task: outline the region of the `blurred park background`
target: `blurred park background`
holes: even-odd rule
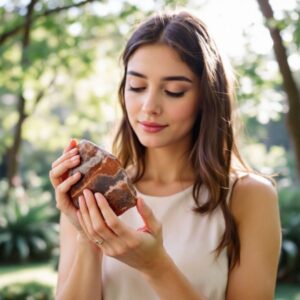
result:
[[[239,111],[244,125],[245,135],[240,142],[244,156],[255,169],[266,174],[276,174],[281,215],[283,240],[276,293],[276,300],[300,300],[300,98],[299,94],[300,78],[300,0],[225,0],[184,0],[180,1],[164,0],[94,0],[0,0],[0,299],[26,299],[26,295],[31,295],[31,299],[51,299],[54,294],[58,256],[58,213],[48,175],[51,164],[61,153],[71,137],[89,139],[109,150],[114,129],[120,116],[117,100],[117,90],[122,70],[119,58],[126,40],[135,24],[154,11],[182,7],[194,13],[208,25],[219,46],[228,56],[236,71]]]

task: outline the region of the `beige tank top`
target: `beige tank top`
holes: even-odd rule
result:
[[[160,197],[145,195],[137,191],[138,195],[142,197],[145,201],[152,209],[155,215],[163,225],[163,233],[164,247],[177,266],[190,282],[196,290],[210,300],[224,300],[226,291],[228,274],[228,262],[227,249],[223,249],[217,259],[213,251],[218,245],[223,234],[225,227],[224,217],[220,208],[218,208],[210,215],[201,215],[192,211],[194,205],[194,201],[192,195],[192,185],[184,190],[173,195]],[[159,298],[143,278],[138,271],[112,258],[104,256],[103,261],[103,300],[153,300]],[[120,217],[124,222],[134,228],[138,228],[144,225],[141,219],[135,208],[129,210]],[[201,203],[206,201],[208,194],[205,187],[201,188],[199,197]]]

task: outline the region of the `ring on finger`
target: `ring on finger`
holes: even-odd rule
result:
[[[104,240],[100,238],[101,239],[97,239],[96,238],[95,243],[97,246],[101,246],[104,242]]]

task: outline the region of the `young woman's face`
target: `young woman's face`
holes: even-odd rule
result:
[[[191,133],[199,108],[199,83],[197,77],[181,59],[175,50],[168,46],[163,44],[152,44],[143,46],[136,50],[129,60],[127,70],[125,88],[125,104],[130,123],[138,138],[142,145],[146,147],[163,147],[173,145],[178,145],[178,143],[190,143]]]

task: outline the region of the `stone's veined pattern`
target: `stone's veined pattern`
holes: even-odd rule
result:
[[[88,140],[81,140],[79,144],[77,145],[81,159],[80,165],[70,170],[68,175],[71,176],[79,171],[82,175],[81,179],[75,184],[71,188],[69,192],[71,198],[75,206],[79,209],[78,199],[86,187],[95,193],[99,192],[103,194],[108,201],[109,205],[117,215],[120,215],[130,208],[136,205],[136,192],[132,184],[125,171],[116,157]]]

